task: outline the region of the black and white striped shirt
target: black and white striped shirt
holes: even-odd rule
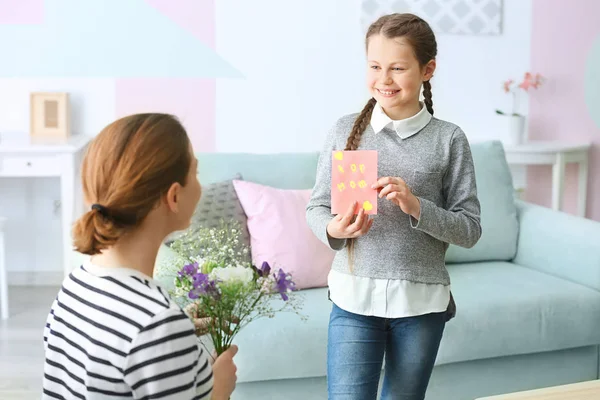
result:
[[[209,399],[213,382],[212,370],[206,352],[200,346],[195,334],[193,324],[177,304],[170,300],[165,290],[154,280],[142,273],[131,269],[102,268],[87,263],[74,271],[65,279],[51,310],[44,330],[45,356],[43,391],[43,399],[128,399]]]

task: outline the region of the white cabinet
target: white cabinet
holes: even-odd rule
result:
[[[0,136],[0,178],[9,177],[27,178],[32,177],[60,177],[62,214],[61,218],[63,258],[62,262],[64,274],[69,275],[71,268],[70,259],[72,252],[71,229],[75,216],[83,213],[83,205],[80,178],[80,166],[85,149],[92,138],[87,136],[79,135],[73,136],[66,141],[43,141],[31,139],[28,135],[13,135],[5,134]],[[9,214],[4,216],[10,218]]]

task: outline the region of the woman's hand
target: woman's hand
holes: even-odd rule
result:
[[[420,204],[419,199],[415,196],[402,178],[396,177],[384,177],[379,179],[376,183],[371,186],[379,191],[379,198],[385,198],[390,201],[399,206],[403,212],[412,216],[418,220],[420,216]]]
[[[201,336],[206,334],[210,332],[210,330],[216,326],[215,321],[208,317],[200,311],[196,303],[191,303],[184,308],[184,312],[191,318],[194,324],[196,333],[197,336]],[[233,333],[225,320],[222,323],[221,329],[229,334]],[[231,323],[235,324],[239,323],[239,319],[233,317]]]
[[[338,214],[331,220],[327,226],[327,232],[330,237],[338,239],[350,239],[359,237],[365,235],[370,229],[374,220],[364,213],[364,209],[362,207],[359,211],[354,222],[352,220],[355,214],[354,212],[358,204],[357,202],[353,202],[345,214]]]
[[[237,354],[238,349],[237,345],[233,345],[217,358],[212,366],[213,374],[213,390],[211,398],[213,400],[225,400],[229,399],[235,388],[237,379],[237,368],[232,358]]]

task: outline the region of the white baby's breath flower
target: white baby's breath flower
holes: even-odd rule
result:
[[[199,265],[203,265],[205,262],[206,261],[202,258],[198,256],[194,256],[190,258],[192,259],[191,260]]]
[[[275,281],[273,276],[271,275],[266,276],[268,277],[262,277],[258,278],[257,283],[258,287],[259,287],[261,292],[266,294],[270,294],[273,290],[273,288]]]

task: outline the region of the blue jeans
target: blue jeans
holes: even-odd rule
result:
[[[385,355],[385,372],[381,398],[387,400],[420,400],[424,399],[446,322],[446,312],[434,313],[411,317],[391,319],[358,315],[343,310],[333,304],[329,325],[327,367],[329,400],[372,400],[376,399],[384,355]]]

